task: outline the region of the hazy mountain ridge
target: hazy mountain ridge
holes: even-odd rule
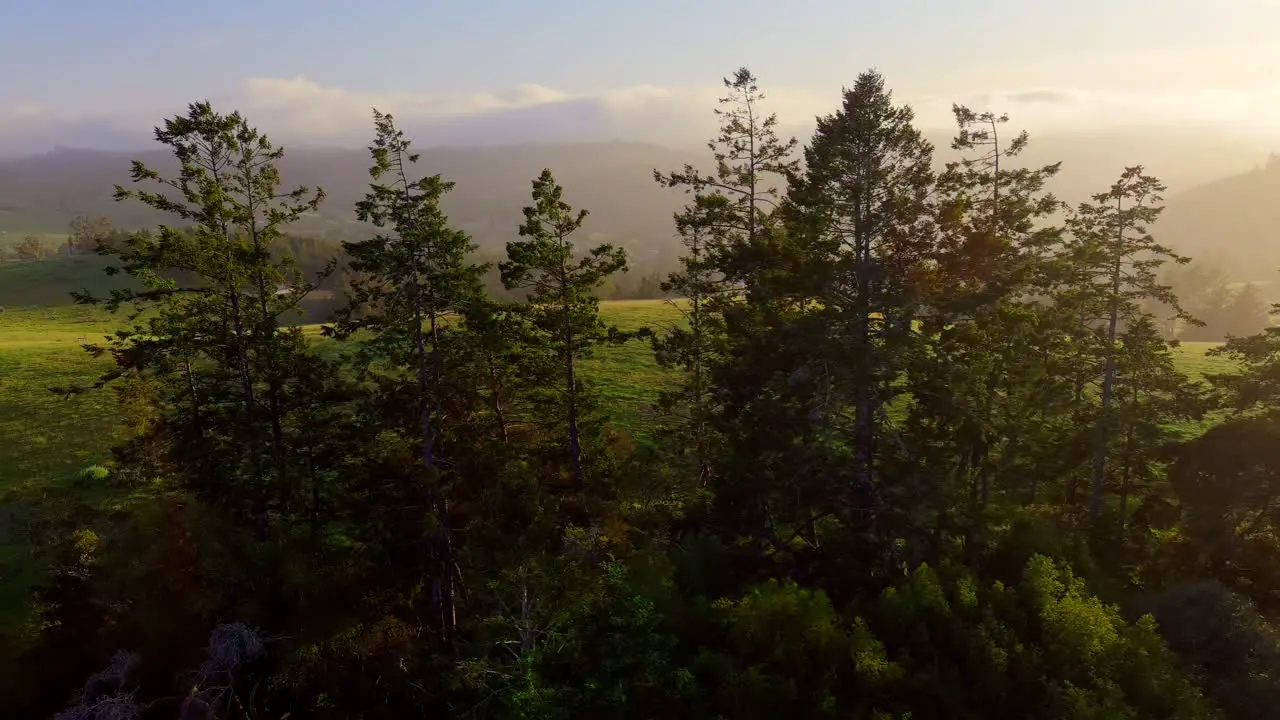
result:
[[[585,230],[637,248],[651,243],[655,248],[671,244],[671,214],[682,202],[681,193],[658,186],[652,179],[652,168],[676,167],[686,161],[687,153],[635,142],[567,145],[527,145],[498,148],[445,148],[424,150],[415,171],[420,175],[439,173],[456,184],[443,203],[455,223],[473,233],[482,249],[498,249],[516,234],[534,179],[544,167],[551,167],[565,188],[568,202],[591,211]],[[65,232],[68,221],[76,214],[102,215],[125,228],[151,226],[166,219],[137,203],[113,201],[113,184],[129,185],[129,163],[135,159],[166,174],[175,171],[176,163],[162,150],[137,153],[72,149],[60,149],[44,155],[0,162],[0,229],[8,234]],[[323,187],[327,196],[317,215],[297,225],[297,231],[345,238],[369,232],[355,220],[354,205],[368,189],[370,161],[366,149],[301,149],[288,151],[280,166],[286,187],[301,184]]]
[[[1277,280],[1276,273],[1280,271],[1280,160],[1274,157],[1268,164],[1250,171],[1215,180],[1170,197],[1166,210],[1156,228],[1157,237],[1166,244],[1192,254],[1194,258],[1218,265],[1240,280]]]
[[[1280,246],[1265,229],[1280,224],[1280,210],[1269,200],[1280,196],[1280,168],[1259,169],[1270,150],[1254,143],[1205,136],[1138,132],[1035,136],[1018,165],[1064,162],[1050,190],[1072,205],[1108,187],[1125,165],[1141,163],[1170,186],[1167,213],[1157,229],[1163,241],[1198,258],[1208,257],[1238,273],[1247,270],[1265,280],[1280,264]],[[646,142],[606,142],[439,148],[424,149],[416,171],[420,175],[439,173],[457,185],[443,202],[453,221],[473,234],[482,249],[497,253],[516,233],[533,179],[546,166],[555,172],[572,204],[591,211],[585,229],[595,238],[624,244],[639,263],[677,250],[670,216],[686,201],[682,192],[661,188],[652,179],[652,169],[676,169],[688,163],[711,168],[705,149],[667,147]],[[137,203],[112,200],[113,184],[129,185],[129,163],[135,159],[166,173],[177,168],[163,148],[138,152],[59,148],[49,153],[0,161],[0,230],[11,241],[25,232],[61,233],[75,214],[103,215],[123,228],[150,226],[165,220]],[[286,184],[320,185],[328,195],[318,214],[297,225],[297,232],[341,238],[364,235],[371,231],[355,221],[354,204],[367,191],[369,158],[365,148],[287,147],[281,170]],[[946,133],[930,133],[940,163],[957,157]]]

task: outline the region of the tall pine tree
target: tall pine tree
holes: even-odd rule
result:
[[[805,154],[805,173],[795,178],[788,197],[794,212],[794,234],[802,237],[809,284],[827,340],[814,339],[813,348],[826,348],[825,364],[852,419],[846,438],[853,453],[853,485],[849,490],[856,506],[864,506],[874,497],[877,447],[881,438],[881,413],[894,394],[892,387],[904,363],[906,349],[914,342],[913,322],[920,312],[920,277],[933,248],[927,201],[933,185],[932,147],[913,125],[913,111],[906,105],[895,105],[880,73],[868,70],[844,94],[841,110],[821,119]]]
[[[581,425],[584,397],[578,366],[597,344],[619,335],[616,328],[605,327],[598,314],[599,301],[594,293],[604,280],[627,269],[626,251],[608,244],[599,245],[583,253],[576,251],[571,236],[580,229],[587,214],[587,210],[576,210],[563,200],[563,189],[548,169],[533,181],[532,204],[524,209],[525,220],[519,229],[520,236],[527,239],[507,243],[508,260],[500,265],[504,286],[527,291],[527,304],[535,322],[558,361],[562,374],[560,401],[565,453],[574,490],[581,492],[585,486]]]
[[[133,314],[134,328],[116,334],[112,349],[122,372],[158,373],[183,414],[173,427],[180,469],[197,491],[232,507],[247,507],[259,539],[267,536],[271,509],[288,510],[293,494],[284,426],[287,411],[284,386],[289,368],[306,347],[299,328],[280,329],[285,317],[313,287],[289,260],[274,260],[270,252],[288,225],[319,206],[324,193],[301,187],[281,194],[277,164],[284,152],[250,126],[238,112],[223,116],[201,101],[155,130],[156,140],[170,147],[181,166],[177,177],[168,178],[136,161],[132,169],[133,182],[157,184],[159,191],[116,188],[116,200],[137,200],[186,224],[183,229],[161,224],[158,234],[138,233],[123,247],[105,248],[122,262],[110,272],[124,272],[140,280],[143,291],[119,290],[106,302],[113,308],[128,303],[152,308],[153,312]]]
[[[934,515],[933,542],[940,542],[959,509],[972,550],[981,542],[982,520],[999,476],[1020,481],[1035,462],[1025,454],[1050,442],[1064,393],[1056,377],[1062,332],[1049,305],[1038,300],[1051,273],[1046,259],[1060,241],[1062,231],[1047,220],[1061,205],[1044,187],[1061,166],[1021,167],[1017,158],[1029,143],[1029,134],[1006,131],[1009,116],[952,107],[958,130],[951,147],[963,156],[945,165],[932,200],[937,232],[920,327],[921,344],[913,354],[908,374],[911,463],[928,465],[930,472],[907,505]]]
[[[1146,175],[1142,166],[1127,167],[1107,192],[1094,195],[1091,202],[1082,203],[1068,221],[1069,234],[1067,252],[1070,264],[1070,286],[1063,298],[1075,308],[1082,323],[1092,331],[1098,343],[1101,369],[1100,405],[1095,426],[1094,458],[1091,479],[1090,517],[1095,520],[1100,517],[1110,435],[1113,430],[1112,408],[1117,377],[1117,338],[1123,329],[1146,317],[1143,308],[1144,301],[1157,300],[1185,316],[1175,295],[1168,286],[1158,283],[1158,269],[1170,260],[1184,265],[1190,260],[1157,243],[1148,230],[1164,208],[1160,204],[1165,186],[1156,178]],[[1069,492],[1068,502],[1074,501],[1074,485]]]
[[[427,569],[431,577],[431,614],[433,627],[447,636],[454,626],[454,562],[442,446],[447,436],[443,414],[446,366],[443,338],[448,317],[463,313],[482,298],[481,278],[486,268],[469,262],[467,254],[476,248],[467,234],[451,227],[439,203],[454,184],[437,175],[410,179],[410,167],[420,156],[410,153],[410,141],[395,127],[393,116],[374,111],[376,137],[369,149],[373,160],[371,190],[357,205],[357,218],[393,232],[344,244],[354,276],[349,283],[350,306],[341,313],[336,333],[343,338],[361,330],[372,335],[360,348],[370,362],[382,361],[397,371],[407,370],[408,396],[416,410],[417,424],[410,434],[415,438],[423,474],[423,497],[431,525],[426,529],[428,554]]]

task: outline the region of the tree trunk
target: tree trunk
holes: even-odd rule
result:
[[[854,340],[861,377],[855,378],[854,461],[855,492],[859,494],[869,493],[874,486],[873,473],[875,430],[875,406],[872,377],[870,315],[871,311],[870,242],[864,239],[855,239],[855,250],[857,261],[855,268],[855,280],[857,287],[856,327]]]
[[[257,223],[257,211],[253,187],[252,166],[246,164],[242,179],[245,184],[246,202],[248,213],[248,230],[256,256],[255,261],[257,265],[255,275],[259,298],[259,309],[262,315],[258,324],[260,349],[273,348],[277,340],[276,318],[270,311],[269,295],[265,276],[261,264],[269,261],[269,249],[263,246],[260,229]],[[278,358],[274,352],[269,354],[267,365],[267,384],[272,443],[272,456],[276,469],[278,485],[281,490],[291,495],[283,429],[283,405],[281,397],[281,382],[278,370]]]
[[[1118,258],[1113,269],[1111,288],[1112,292],[1110,305],[1107,338],[1106,359],[1099,420],[1097,426],[1097,436],[1093,472],[1090,517],[1095,521],[1101,516],[1103,488],[1106,469],[1107,445],[1110,427],[1110,415],[1116,370],[1115,341],[1117,333],[1121,276],[1120,262]]]
[[[570,462],[572,476],[575,490],[581,493],[584,489],[584,475],[581,463],[581,445],[579,425],[575,369],[572,348],[571,339],[567,339],[568,347],[565,357],[565,367],[568,431]]]
[[[700,296],[694,296],[691,300],[692,310],[690,328],[694,351],[692,359],[692,377],[693,405],[691,409],[694,414],[693,431],[695,436],[693,439],[698,471],[698,486],[705,488],[709,485],[710,469],[706,421],[708,415],[707,400],[704,388],[704,365],[705,361],[704,332],[702,313],[702,300]],[[694,258],[698,257],[696,248]]]
[[[1076,505],[1078,490],[1078,473],[1073,469],[1068,475],[1066,493],[1066,503],[1068,507],[1073,507]],[[1073,403],[1077,408],[1082,401],[1084,384],[1078,381],[1074,383]]]
[[[197,436],[203,441],[205,433],[202,406],[194,380],[194,376],[190,358],[189,356],[184,355],[183,360],[183,369],[184,375],[191,398],[193,419]]]
[[[502,389],[493,355],[488,353],[486,359],[490,377],[492,398],[492,407],[499,436],[504,445],[508,445],[510,441],[508,426],[502,402]]]
[[[239,292],[233,288],[229,294],[236,345],[236,354],[242,388],[242,396],[247,424],[252,432],[252,426],[257,420],[256,402],[249,358],[245,344],[246,338]],[[268,507],[268,490],[265,485],[256,439],[250,439],[250,462],[254,488],[252,492],[251,513],[255,529],[255,538],[259,541],[268,540],[270,533]]]
[[[1133,452],[1134,434],[1132,422],[1126,427],[1125,446],[1125,457],[1121,480],[1122,481],[1120,499],[1120,526],[1123,531],[1127,523],[1127,509],[1130,491],[1130,485],[1133,466]],[[1135,386],[1133,394],[1133,401],[1135,409],[1139,399],[1139,391]]]

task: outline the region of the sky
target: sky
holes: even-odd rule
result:
[[[85,147],[146,144],[150,128],[194,100],[211,99],[220,110],[239,109],[267,133],[306,143],[357,146],[370,131],[370,107],[390,112],[421,135],[420,146],[607,138],[689,143],[706,136],[719,80],[740,65],[750,66],[783,124],[803,125],[838,106],[840,90],[871,66],[881,71],[898,100],[913,104],[922,126],[946,126],[952,101],[1005,112],[1030,129],[1126,126],[1200,127],[1227,134],[1280,136],[1280,0],[879,0],[452,0],[309,0],[222,0],[213,2],[130,0],[0,0],[0,152],[39,151],[52,144]]]

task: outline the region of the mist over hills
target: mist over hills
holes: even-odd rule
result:
[[[481,249],[498,250],[513,236],[522,218],[521,208],[528,203],[531,181],[545,167],[551,167],[565,187],[569,201],[592,212],[584,228],[594,238],[621,243],[638,257],[672,246],[670,214],[682,201],[680,192],[659,187],[652,179],[652,168],[679,167],[689,154],[642,143],[586,143],[569,145],[533,144],[503,147],[425,149],[415,171],[419,175],[438,173],[457,184],[443,203],[453,222],[472,233]],[[136,159],[164,173],[176,170],[175,161],[162,150],[131,152],[60,148],[47,154],[0,162],[0,230],[8,234],[64,232],[71,217],[77,214],[102,215],[124,228],[150,226],[165,219],[139,204],[112,200],[113,183],[129,185],[129,162]],[[295,226],[297,232],[343,239],[369,233],[355,218],[354,204],[368,190],[370,157],[365,149],[296,148],[288,150],[280,168],[286,186],[301,184],[323,187],[327,196],[317,216],[309,217]]]
[[[1160,239],[1175,248],[1194,248],[1196,258],[1221,266],[1225,271],[1242,280],[1275,280],[1280,266],[1280,205],[1275,201],[1280,195],[1280,159],[1273,155],[1267,163],[1249,171],[1225,177],[1197,186],[1173,198],[1159,224]]]
[[[1280,166],[1263,167],[1272,149],[1261,142],[1199,133],[1133,129],[1034,135],[1021,163],[1032,166],[1062,160],[1062,171],[1050,189],[1072,205],[1107,188],[1126,165],[1141,164],[1168,184],[1167,210],[1157,229],[1161,240],[1196,258],[1210,260],[1246,280],[1269,280],[1280,265],[1280,245],[1272,228],[1280,227],[1280,207],[1265,200],[1280,191]],[[585,228],[594,242],[606,240],[626,246],[637,265],[657,264],[676,251],[670,216],[685,201],[681,192],[660,187],[652,179],[652,169],[676,169],[689,162],[709,168],[706,149],[639,142],[616,141],[424,148],[417,174],[439,173],[457,184],[443,204],[455,223],[472,233],[482,250],[496,253],[515,235],[533,178],[546,166],[556,172],[570,202],[591,212]],[[60,147],[50,152],[0,160],[0,242],[11,241],[25,233],[62,233],[76,214],[102,215],[124,228],[148,227],[163,219],[136,203],[116,203],[111,197],[113,183],[129,184],[129,162],[136,159],[164,172],[175,170],[174,160],[162,148],[134,151]],[[318,214],[297,225],[295,231],[341,239],[369,233],[355,220],[353,205],[367,190],[369,157],[365,148],[323,148],[289,145],[281,168],[285,183],[323,186],[328,196]],[[955,158],[948,131],[927,132],[936,147],[939,163]],[[796,125],[786,131],[806,141],[810,129]]]

